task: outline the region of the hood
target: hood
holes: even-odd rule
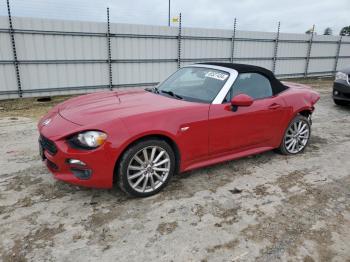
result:
[[[111,91],[90,94],[70,99],[63,103],[59,107],[59,114],[64,118],[76,124],[81,125],[95,124],[118,118],[126,117],[132,115],[172,109],[180,107],[192,106],[194,103],[179,100],[170,98],[140,89],[129,89],[129,90],[110,92]]]

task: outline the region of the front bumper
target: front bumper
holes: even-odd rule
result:
[[[338,100],[350,101],[350,86],[348,83],[344,82],[345,83],[334,82],[333,89],[333,99]]]
[[[66,137],[73,133],[81,132],[82,127],[63,118],[56,112],[51,112],[39,122],[38,127],[40,135],[39,142],[39,148],[45,149],[41,153],[43,160],[48,168],[53,174],[56,179],[82,186],[98,188],[111,188],[113,185],[115,158],[118,150],[112,148],[111,144],[107,141],[99,148],[92,150],[83,150],[72,148],[66,140]],[[67,162],[68,159],[80,160],[86,164],[86,166],[72,165]],[[51,119],[50,123],[47,125],[43,124],[43,119]],[[84,174],[81,170],[88,170],[90,171]]]
[[[109,157],[108,152],[107,146],[104,145],[97,149],[93,150],[82,150],[72,149],[65,140],[60,140],[58,141],[52,141],[55,145],[57,150],[54,154],[48,150],[43,150],[44,155],[43,160],[48,168],[56,179],[77,185],[82,186],[98,188],[111,188],[113,185],[114,161]],[[85,163],[85,166],[68,163],[68,159],[76,159]]]

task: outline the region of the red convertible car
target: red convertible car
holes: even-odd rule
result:
[[[281,82],[275,78],[272,72],[263,68],[249,65],[225,63],[206,63],[187,66],[180,69],[156,87],[147,89],[135,89],[101,92],[72,98],[56,106],[39,121],[38,128],[40,133],[39,144],[41,155],[47,166],[57,179],[83,186],[102,188],[111,188],[114,181],[127,193],[140,197],[153,195],[163,189],[174,174],[274,149],[278,149],[283,154],[296,154],[302,152],[307,145],[311,134],[311,115],[320,96],[308,86],[293,83]]]

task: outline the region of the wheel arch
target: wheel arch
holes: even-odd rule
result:
[[[309,119],[309,118],[312,114],[314,110],[314,108],[309,106],[305,106],[307,107],[303,107],[298,110],[294,111],[290,118],[285,124],[284,129],[283,127],[283,132],[278,140],[280,146],[280,143],[282,143],[284,135],[287,130],[290,123],[294,120],[296,116],[301,115]]]
[[[127,144],[123,148],[117,159],[116,158],[113,174],[113,182],[115,182],[118,177],[117,170],[118,172],[118,167],[120,163],[120,161],[124,153],[131,147],[139,142],[151,139],[158,139],[167,142],[174,152],[175,156],[176,165],[175,174],[176,174],[180,171],[181,155],[180,150],[177,144],[173,138],[169,135],[162,133],[151,133],[153,134],[148,134],[140,136],[134,137],[133,139],[129,140]]]
[[[313,107],[311,108],[305,108],[300,110],[296,112],[295,116],[299,114],[300,115],[305,116],[307,118],[313,113],[314,109]]]
[[[314,107],[312,106],[306,106],[302,107],[297,110],[295,110],[291,116],[291,117],[287,124],[285,128],[287,128],[289,124],[297,115],[301,115],[307,118],[309,118],[312,114],[314,111]]]

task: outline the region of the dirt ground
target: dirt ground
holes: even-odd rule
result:
[[[268,152],[180,175],[174,178],[171,184],[160,194],[146,199],[129,198],[116,188],[111,190],[99,190],[80,188],[54,180],[38,158],[36,120],[54,104],[66,98],[61,96],[46,104],[35,102],[35,98],[18,101],[0,101],[0,215],[0,260],[9,261],[193,261],[350,261],[350,107],[335,107],[331,98],[331,81],[326,79],[300,80],[311,85],[322,94],[313,118],[313,130],[311,142],[303,154],[287,157],[272,152]]]

